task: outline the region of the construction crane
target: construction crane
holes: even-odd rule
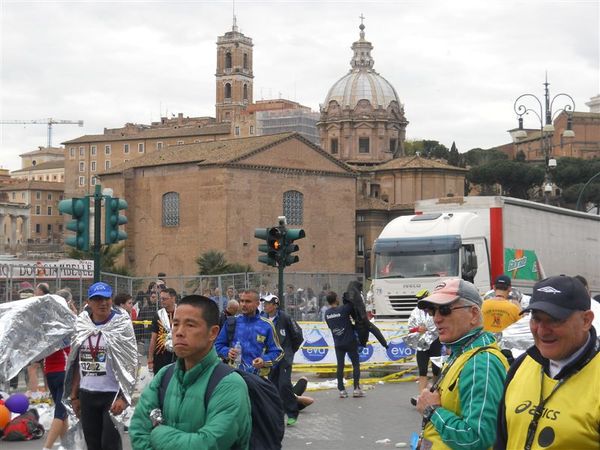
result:
[[[3,124],[47,124],[48,128],[47,135],[47,146],[48,148],[52,147],[52,126],[55,124],[76,124],[80,127],[83,127],[85,121],[81,120],[74,121],[70,120],[59,120],[48,118],[49,119],[29,120],[1,120],[0,123]]]

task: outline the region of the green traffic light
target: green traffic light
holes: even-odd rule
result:
[[[72,215],[73,219],[66,223],[66,229],[75,232],[75,236],[65,238],[65,244],[74,247],[79,250],[84,251],[89,251],[89,200],[88,196],[83,198],[74,198],[60,201],[58,206],[60,213]]]
[[[124,199],[108,197],[107,195],[105,202],[105,242],[107,245],[116,243],[127,238],[127,232],[119,230],[119,226],[128,223],[127,217],[119,215],[119,212],[128,208],[128,204]]]

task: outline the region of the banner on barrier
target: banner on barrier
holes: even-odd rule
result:
[[[371,333],[367,346],[359,349],[359,358],[361,363],[375,363],[394,362],[413,355],[417,352],[404,343],[403,337],[409,332],[406,323],[380,324],[382,333],[388,342],[388,349],[384,348]],[[294,357],[294,364],[336,364],[336,358],[332,334],[326,323],[308,322],[299,323],[302,328],[305,341]],[[348,356],[346,359],[349,363]]]

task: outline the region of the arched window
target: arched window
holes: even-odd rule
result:
[[[168,192],[163,195],[162,200],[162,225],[165,227],[174,227],[179,226],[179,194],[176,192]]]
[[[248,100],[248,88],[247,84],[244,84],[243,89],[243,98],[244,100]]]
[[[243,67],[244,69],[248,69],[248,54],[244,53],[243,58]]]
[[[232,67],[232,56],[230,52],[227,52],[225,55],[225,68],[227,69],[231,69]]]
[[[231,85],[230,83],[226,83],[225,85],[224,92],[224,96],[226,99],[230,99],[231,97]]]
[[[286,218],[289,225],[303,225],[303,194],[298,191],[286,191],[283,195],[283,214]]]

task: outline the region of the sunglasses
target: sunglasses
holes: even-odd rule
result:
[[[471,305],[459,306],[452,307],[451,305],[441,305],[437,307],[427,307],[422,309],[430,316],[435,316],[436,310],[442,316],[447,316],[451,315],[452,311],[458,309],[463,309],[473,307]]]

